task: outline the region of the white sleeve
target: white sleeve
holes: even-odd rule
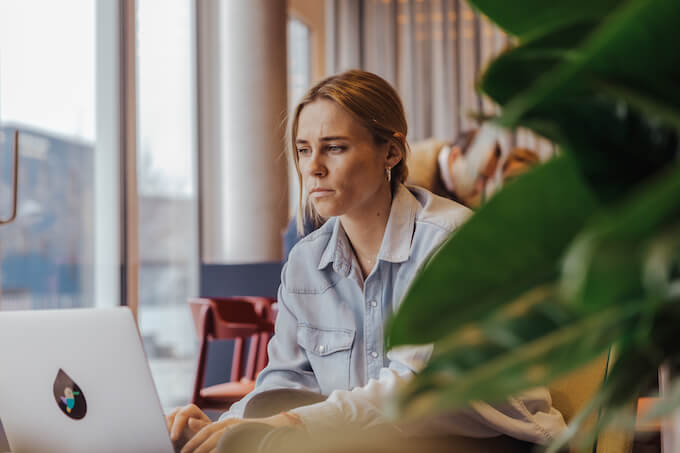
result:
[[[475,401],[469,408],[438,415],[400,427],[411,435],[458,435],[470,437],[492,437],[504,434],[523,440],[541,444],[548,443],[566,428],[562,415],[553,407],[549,391],[544,388],[537,388],[511,398],[502,403],[493,405]],[[367,428],[381,424],[392,423],[386,412],[388,405],[394,396],[419,370],[423,369],[432,352],[432,345],[413,347],[400,347],[388,352],[388,357],[391,361],[389,368],[382,368],[378,380],[370,379],[367,385],[349,391],[343,390],[333,391],[326,401],[292,410],[295,414],[299,415],[310,432],[326,430],[349,425],[360,428]]]
[[[292,412],[300,416],[307,430],[311,432],[332,429],[341,426],[354,426],[365,428],[391,422],[385,414],[385,405],[392,396],[396,394],[399,388],[407,383],[410,377],[400,374],[397,370],[390,368],[381,368],[378,380],[372,378],[364,387],[357,387],[351,390],[334,390],[325,401],[311,405],[293,409]]]

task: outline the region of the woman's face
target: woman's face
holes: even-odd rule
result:
[[[361,214],[366,216],[390,197],[390,189],[386,177],[386,167],[392,168],[400,159],[397,148],[388,144],[376,145],[370,132],[365,128],[349,113],[333,101],[320,99],[305,106],[299,114],[296,145],[303,182],[303,187],[317,212],[324,217]]]

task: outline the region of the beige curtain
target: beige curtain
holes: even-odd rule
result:
[[[495,105],[476,91],[475,82],[488,62],[510,44],[510,38],[475,11],[464,0],[326,0],[326,71],[331,74],[354,68],[360,68],[379,74],[394,85],[402,96],[409,124],[409,140],[413,142],[433,137],[444,140],[452,140],[462,131],[477,126],[477,121],[471,116],[477,113],[495,114]],[[545,158],[552,153],[552,145],[524,131],[507,136],[508,145],[531,147]]]

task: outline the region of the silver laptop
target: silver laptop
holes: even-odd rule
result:
[[[109,309],[81,309],[11,312],[0,312],[0,431],[12,453],[36,452],[75,453],[135,451],[141,453],[174,452],[137,329],[130,311],[126,308]],[[0,451],[3,451],[3,440],[0,432]]]

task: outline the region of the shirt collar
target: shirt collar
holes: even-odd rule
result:
[[[379,250],[377,258],[380,260],[396,263],[404,262],[409,259],[415,226],[415,220],[418,212],[422,207],[414,195],[407,189],[405,185],[400,184],[397,189],[391,207],[390,214],[381,246]]]
[[[351,268],[351,248],[348,240],[341,223],[337,217],[329,219],[325,226],[332,229],[332,233],[328,242],[321,256],[318,268],[320,270],[333,263],[333,269],[347,276]]]
[[[421,208],[420,204],[413,194],[401,183],[396,190],[390,209],[390,213],[380,249],[377,258],[381,260],[396,263],[404,262],[409,258],[417,213]],[[321,257],[318,267],[319,271],[333,262],[333,269],[347,276],[351,270],[352,258],[352,253],[348,238],[338,218],[332,218],[327,226],[332,228],[332,234]]]

